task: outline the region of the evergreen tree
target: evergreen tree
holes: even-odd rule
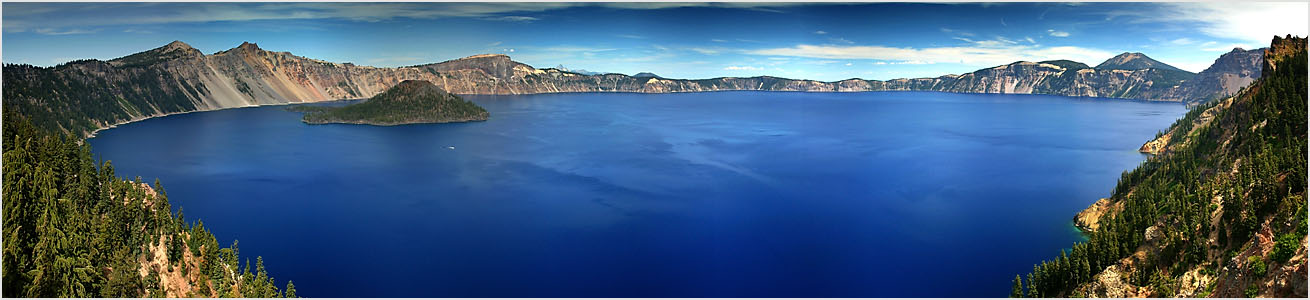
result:
[[[1013,281],[1012,291],[1009,297],[1012,298],[1021,298],[1024,296],[1023,293],[1022,282],[1020,277],[1017,273]]]

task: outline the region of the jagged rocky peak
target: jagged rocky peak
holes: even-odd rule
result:
[[[1255,77],[1259,77],[1260,68],[1254,67],[1262,63],[1263,57],[1264,49],[1246,50],[1239,48],[1234,48],[1234,50],[1224,54],[1217,58],[1212,65],[1201,73],[1221,71],[1239,73],[1249,73],[1254,70]]]
[[[246,41],[243,41],[243,43],[237,47],[238,49],[247,50],[261,50],[257,44]]]
[[[1142,53],[1136,52],[1125,52],[1109,59],[1095,67],[1097,70],[1127,70],[1132,71],[1148,69],[1159,69],[1180,71],[1187,72],[1151,58]]]

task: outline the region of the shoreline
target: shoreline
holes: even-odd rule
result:
[[[145,117],[141,117],[119,122],[103,127],[96,129],[92,131],[82,138],[83,141],[95,138],[99,132],[115,128],[119,126],[151,119],[185,114],[217,111],[233,109],[250,108],[272,106],[283,106],[305,104],[328,103],[346,101],[363,100],[367,98],[360,98],[356,99],[344,99],[309,102],[295,102],[285,103],[259,104],[211,109],[167,113],[158,115],[153,115]]]
[[[460,96],[513,96],[536,95],[613,93],[620,94],[668,94],[691,93],[740,92],[796,93],[870,93],[893,92],[917,92],[984,95],[1023,95],[1068,97],[1078,99],[1102,99],[1116,101],[1129,101],[1151,103],[1175,103],[1187,105],[1187,102],[1181,101],[1104,97],[1082,96],[1071,96],[1051,94],[1029,93],[984,93],[917,90],[892,90],[870,91],[786,91],[764,90],[744,90],[682,91],[654,92],[626,91],[592,91],[570,92],[555,92],[512,94],[454,94]],[[108,126],[95,129],[81,139],[86,140],[96,137],[99,132],[119,126],[155,118],[191,113],[255,107],[296,105],[303,104],[326,103],[344,101],[365,100],[369,98],[354,98],[352,99],[342,99],[307,102],[298,102],[263,104],[257,104],[241,106],[168,113],[132,119],[115,123]]]

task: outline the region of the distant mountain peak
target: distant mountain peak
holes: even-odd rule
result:
[[[204,54],[198,50],[183,42],[176,40],[163,46],[157,48],[111,60],[107,63],[116,67],[148,65],[183,58],[203,57]]]
[[[660,76],[650,72],[641,72],[636,74],[635,74],[631,77],[640,78],[664,78]]]
[[[163,48],[170,49],[194,49],[193,47],[179,40],[175,40],[164,46]]]
[[[243,43],[237,47],[237,49],[248,50],[261,50],[257,44],[246,41],[243,41]]]
[[[1158,69],[1179,71],[1191,73],[1153,59],[1140,52],[1125,52],[1109,59],[1095,67],[1095,69],[1102,70],[1127,70],[1132,71],[1148,69]]]

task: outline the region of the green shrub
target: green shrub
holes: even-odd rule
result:
[[[1248,268],[1253,276],[1261,277],[1267,273],[1267,267],[1263,259],[1259,256],[1249,256],[1248,259]]]
[[[1294,255],[1299,246],[1300,237],[1295,234],[1289,233],[1281,235],[1277,238],[1275,246],[1270,255],[1270,259],[1275,262],[1284,263]]]

